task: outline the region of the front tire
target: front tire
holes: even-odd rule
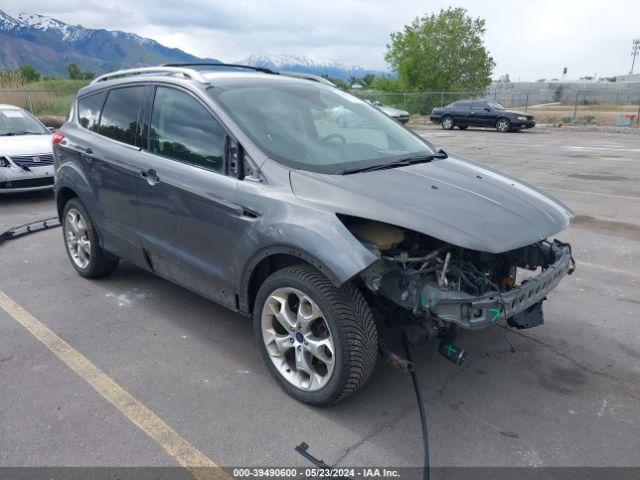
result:
[[[321,272],[307,265],[297,265],[277,271],[265,280],[257,295],[253,313],[255,335],[263,359],[283,390],[296,399],[314,405],[325,405],[334,403],[353,393],[363,385],[373,372],[378,354],[378,335],[373,316],[363,296],[353,285],[346,284],[337,289]]]
[[[496,123],[496,130],[501,133],[509,132],[511,129],[511,123],[509,119],[505,118],[500,118]]]
[[[63,212],[63,232],[66,250],[73,267],[81,276],[88,278],[96,278],[110,274],[118,266],[118,259],[104,252],[99,243],[99,238],[94,225],[86,209],[79,199],[73,198],[66,203]]]
[[[449,116],[444,116],[446,117],[443,117],[441,125],[443,129],[448,130],[454,129],[452,128],[455,126],[453,117]]]

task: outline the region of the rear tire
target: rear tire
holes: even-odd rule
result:
[[[503,117],[503,118],[498,119],[496,123],[496,130],[501,133],[509,132],[511,129],[511,123],[509,119]]]
[[[294,398],[312,405],[325,405],[335,403],[358,390],[369,378],[374,369],[378,353],[378,334],[372,314],[362,294],[350,283],[337,288],[321,273],[313,267],[305,265],[296,265],[275,272],[264,281],[257,295],[253,313],[255,335],[263,360],[284,391]]]
[[[78,198],[72,198],[64,206],[62,219],[63,233],[66,251],[73,267],[81,276],[88,278],[95,278],[107,275],[113,272],[118,264],[118,259],[102,250],[96,229],[85,207]]]
[[[453,128],[455,124],[452,116],[446,115],[448,116],[443,117],[441,125],[443,129],[448,130],[454,129]]]

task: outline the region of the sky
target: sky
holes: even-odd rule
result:
[[[388,69],[383,57],[391,32],[400,30],[415,18],[450,6],[467,8],[469,14],[486,19],[485,45],[496,62],[493,78],[509,73],[511,81],[561,78],[563,66],[568,68],[568,78],[625,74],[630,71],[632,39],[640,37],[640,0],[581,1],[559,0],[498,1],[492,0],[459,0],[454,3],[428,0],[275,0],[267,1],[245,0],[185,0],[178,2],[162,0],[3,0],[0,8],[13,15],[23,11],[51,16],[67,23],[93,28],[117,29],[152,38],[169,47],[176,47],[198,56],[216,58],[227,62],[236,61],[252,54],[297,54],[375,69]],[[639,59],[635,71],[640,72]]]

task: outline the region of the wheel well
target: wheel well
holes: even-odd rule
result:
[[[58,215],[59,219],[62,220],[62,216],[65,204],[71,199],[77,197],[77,195],[72,189],[67,187],[63,187],[58,193],[56,198]]]
[[[273,254],[261,260],[252,270],[248,286],[247,295],[247,306],[250,314],[253,312],[255,299],[262,283],[273,273],[278,270],[291,266],[301,264],[309,265],[313,267],[313,265],[300,257],[288,254]]]

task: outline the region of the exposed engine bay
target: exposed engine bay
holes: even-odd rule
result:
[[[355,237],[379,259],[359,275],[369,292],[409,312],[429,330],[437,330],[454,325],[467,329],[479,329],[505,319],[510,327],[529,328],[543,323],[542,302],[563,276],[572,273],[575,266],[569,245],[555,240],[551,242],[544,240],[510,251],[497,254],[475,251],[455,246],[423,234],[382,223],[351,217],[340,216],[343,222]]]

